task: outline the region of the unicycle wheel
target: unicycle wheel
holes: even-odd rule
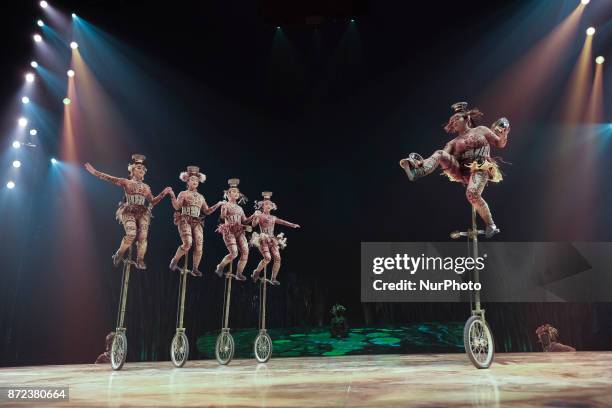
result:
[[[216,342],[215,349],[215,355],[218,362],[222,365],[227,365],[232,359],[234,354],[235,348],[234,340],[231,334],[227,330],[223,330],[219,335]]]
[[[269,335],[264,331],[260,331],[255,340],[254,345],[254,353],[256,360],[260,363],[266,363],[271,358],[273,346],[272,341]]]
[[[467,354],[470,360],[475,367],[481,369],[489,368],[494,358],[494,343],[492,333],[487,323],[479,316],[471,316],[467,321],[464,327],[464,346]]]
[[[127,352],[127,339],[125,333],[122,331],[118,331],[114,337],[111,347],[110,359],[111,361],[111,366],[113,370],[120,370],[123,366],[126,360]]]
[[[172,341],[170,351],[171,360],[176,367],[183,367],[188,358],[189,352],[189,342],[186,334],[182,331],[175,334]]]

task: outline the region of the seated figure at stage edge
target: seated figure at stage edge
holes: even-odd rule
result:
[[[203,253],[203,235],[204,215],[211,215],[223,202],[219,202],[213,206],[209,207],[203,195],[197,191],[198,185],[206,180],[206,176],[199,171],[199,167],[195,166],[188,166],[186,172],[181,172],[179,178],[187,184],[187,190],[181,192],[176,197],[173,191],[170,191],[172,206],[176,211],[174,214],[174,224],[177,225],[182,244],[177,250],[170,263],[170,269],[176,271],[179,260],[189,251],[194,243],[192,275],[198,277],[202,276],[199,267]]]
[[[123,188],[125,193],[124,201],[120,202],[116,215],[117,220],[122,224],[125,230],[125,235],[122,240],[119,248],[112,257],[114,266],[118,266],[125,253],[135,240],[137,245],[136,268],[146,270],[144,259],[147,248],[147,239],[152,207],[158,203],[172,190],[167,186],[160,194],[154,197],[149,186],[142,181],[147,170],[144,163],[145,156],[138,154],[134,154],[128,168],[130,174],[128,178],[115,177],[98,171],[89,163],[84,164],[87,171],[104,181],[108,181]],[[145,205],[147,200],[150,205]]]
[[[488,181],[496,183],[502,181],[502,174],[496,161],[490,155],[490,145],[500,148],[505,148],[510,130],[510,124],[506,118],[500,118],[489,129],[485,126],[475,126],[475,121],[484,115],[476,108],[468,110],[466,101],[452,104],[453,113],[444,129],[447,133],[457,135],[454,139],[447,143],[443,150],[438,150],[426,159],[415,153],[410,154],[408,158],[402,159],[399,163],[406,173],[410,181],[414,181],[419,178],[432,173],[436,168],[440,167],[445,175],[452,181],[463,183],[467,186],[466,191],[467,200],[472,204],[486,225],[485,235],[489,238],[501,231],[494,223],[492,215],[488,205],[482,197],[482,193]]]
[[[252,280],[257,281],[260,273],[267,264],[273,259],[274,261],[272,270],[271,283],[278,286],[280,283],[277,278],[281,263],[280,249],[286,248],[286,239],[282,233],[277,236],[274,235],[274,230],[275,224],[281,225],[293,228],[299,228],[299,225],[281,219],[271,214],[271,210],[277,210],[276,204],[270,200],[273,192],[262,192],[263,200],[255,203],[256,210],[252,217],[252,224],[254,227],[259,225],[260,233],[254,232],[251,237],[251,245],[257,247],[263,258],[259,263],[252,275]]]
[[[228,253],[217,266],[215,273],[221,277],[226,266],[231,262],[238,257],[238,249],[240,253],[240,257],[235,275],[236,279],[243,281],[247,278],[242,274],[248,260],[249,251],[245,225],[251,221],[252,216],[247,218],[240,204],[246,202],[247,198],[238,190],[239,179],[234,178],[228,180],[229,188],[223,192],[225,200],[221,206],[221,216],[223,223],[219,225],[216,231],[220,233],[228,250]]]

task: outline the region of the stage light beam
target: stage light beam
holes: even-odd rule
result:
[[[20,117],[18,120],[18,122],[19,126],[23,128],[27,126],[28,122],[28,120],[24,117]]]
[[[66,96],[63,100],[63,104],[65,105],[69,105],[71,103],[71,99],[67,97]]]
[[[39,20],[41,19],[37,20],[37,24],[39,27],[43,27],[44,25],[44,24],[43,20]]]
[[[30,129],[29,133],[32,137],[33,136],[37,135],[37,129]]]
[[[586,31],[586,35],[591,36],[593,36],[595,34],[596,30],[594,27],[588,27]]]
[[[596,64],[599,64],[600,65],[604,63],[605,62],[605,58],[602,56],[597,56],[595,60]]]
[[[13,189],[15,187],[15,183],[13,181],[9,181],[8,183],[7,181],[6,187],[9,189]]]
[[[24,96],[21,98],[22,104],[26,104],[30,103],[30,101],[29,97],[25,96]]]
[[[38,67],[38,63],[35,61],[31,61],[30,65],[32,68],[36,68]]]
[[[33,37],[34,41],[38,43],[42,42],[42,36],[39,34],[34,34]]]
[[[74,41],[73,40],[70,44],[70,48],[74,50],[76,50],[78,47],[78,43]]]
[[[21,147],[21,143],[19,141],[15,141],[12,143],[12,147],[15,149],[19,149]]]
[[[39,3],[41,7],[41,8],[46,9],[48,6],[48,2],[43,0],[44,1],[40,1],[40,3]]]
[[[50,160],[52,164],[57,164],[58,161],[54,158],[51,158]]]
[[[67,76],[70,77],[74,77],[75,73],[75,71],[71,69],[67,71]]]
[[[26,81],[30,83],[34,82],[35,77],[33,73],[27,73],[25,76]]]
[[[584,5],[585,5],[589,4],[590,0],[581,0],[581,4]]]
[[[21,166],[21,162],[19,160],[15,160],[12,162],[12,166],[15,168],[20,168]]]

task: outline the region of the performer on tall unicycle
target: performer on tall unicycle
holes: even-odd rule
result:
[[[169,193],[171,197],[172,205],[176,211],[174,214],[174,224],[177,225],[182,243],[178,248],[174,256],[170,262],[170,269],[174,271],[178,271],[178,263],[181,258],[187,254],[193,245],[193,266],[190,274],[198,277],[202,276],[199,267],[202,258],[203,250],[203,233],[204,215],[210,215],[224,203],[221,201],[211,207],[209,207],[203,195],[197,191],[198,185],[206,180],[206,176],[200,172],[199,167],[195,166],[188,166],[186,172],[181,172],[179,178],[187,184],[187,190],[181,192],[175,197],[173,190]]]
[[[236,178],[228,179],[229,189],[224,191],[224,199],[226,200],[221,206],[221,216],[223,223],[219,225],[216,231],[222,234],[224,242],[228,250],[228,253],[217,266],[215,273],[221,278],[225,269],[232,261],[238,257],[240,251],[240,258],[238,262],[235,277],[238,280],[243,281],[247,278],[242,274],[248,260],[249,251],[245,225],[250,222],[252,216],[247,218],[240,204],[246,203],[247,199],[240,191],[238,187],[240,180]]]
[[[129,177],[125,178],[115,177],[98,171],[89,163],[84,164],[87,171],[104,181],[108,181],[123,188],[125,195],[124,201],[120,203],[116,215],[117,220],[122,224],[125,230],[125,235],[118,249],[112,257],[114,266],[118,266],[123,258],[126,251],[136,240],[136,261],[135,266],[139,269],[146,269],[144,258],[146,253],[148,232],[151,216],[151,209],[158,203],[171,191],[171,187],[167,187],[158,195],[154,197],[149,186],[143,182],[147,170],[144,163],[145,155],[133,154],[131,163],[128,165]]]
[[[459,182],[467,186],[466,196],[486,225],[485,234],[488,239],[501,231],[495,224],[489,206],[482,197],[482,193],[488,181],[496,183],[502,181],[502,174],[495,159],[490,156],[491,145],[498,148],[505,148],[510,130],[510,124],[506,118],[500,118],[489,128],[485,126],[476,126],[476,121],[482,117],[483,113],[477,108],[468,109],[468,103],[460,102],[452,105],[453,114],[443,129],[448,133],[457,136],[446,144],[443,150],[437,150],[429,158],[423,159],[418,153],[411,153],[408,158],[402,159],[399,163],[406,173],[410,181],[414,181],[419,178],[432,173],[436,168],[440,167],[445,175],[452,181]]]
[[[259,233],[254,232],[251,237],[251,245],[257,248],[263,257],[252,274],[252,279],[256,282],[259,278],[259,274],[272,259],[274,260],[272,270],[271,283],[274,285],[281,285],[277,278],[281,264],[280,250],[286,247],[286,239],[283,233],[274,236],[274,228],[276,224],[282,225],[292,228],[301,228],[298,224],[292,223],[279,218],[271,214],[271,211],[277,209],[276,204],[271,200],[272,192],[266,191],[261,193],[264,199],[255,203],[256,210],[252,217],[252,224],[254,227],[259,225]]]

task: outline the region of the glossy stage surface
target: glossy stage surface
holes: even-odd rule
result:
[[[122,371],[113,372],[109,366],[77,365],[0,368],[0,385],[43,386],[70,385],[70,405],[77,406],[204,406],[275,407],[300,406],[398,407],[417,406],[480,406],[484,407],[509,406],[612,406],[612,352],[581,352],[577,353],[541,353],[499,354],[489,370],[476,370],[464,354],[393,355],[293,358],[273,358],[265,365],[257,365],[254,360],[234,360],[227,366],[219,366],[214,360],[188,361],[184,368],[174,369],[169,362],[145,363],[126,363]],[[43,406],[58,406],[51,402]]]

